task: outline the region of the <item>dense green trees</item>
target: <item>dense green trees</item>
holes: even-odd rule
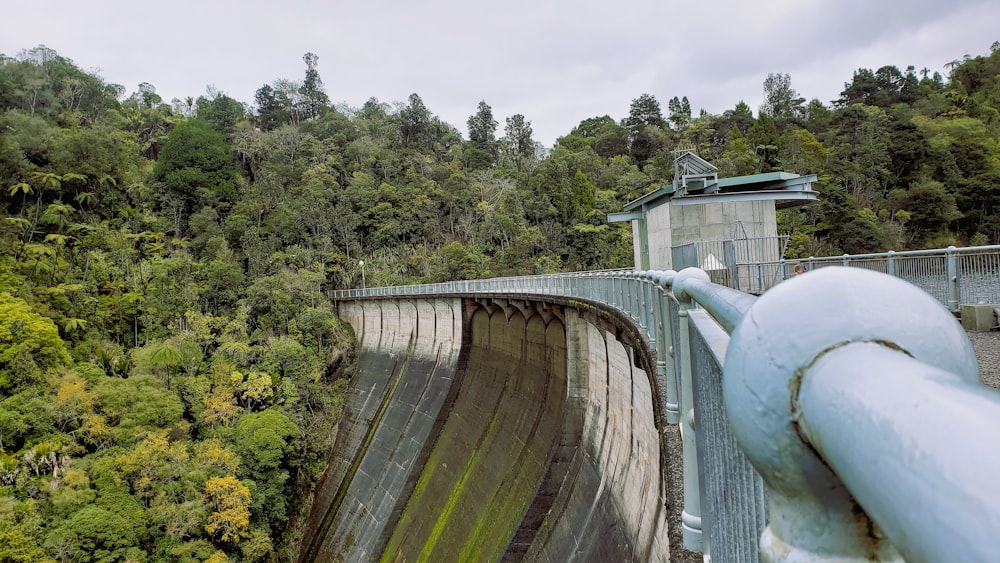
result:
[[[214,207],[227,208],[236,199],[239,177],[230,147],[222,133],[215,131],[207,121],[192,119],[179,124],[171,132],[153,169],[153,179],[159,181],[169,192],[163,196],[167,200],[180,199],[183,205],[182,214],[187,216],[198,206],[209,205]]]
[[[309,506],[301,501],[321,474],[331,443],[351,354],[346,331],[321,293],[330,256],[329,229],[316,219],[289,230],[318,206],[306,203],[338,185],[319,163],[312,177],[303,173],[321,148],[319,140],[296,129],[247,134],[245,108],[227,95],[213,91],[174,110],[146,83],[132,97],[73,67],[71,62],[43,48],[0,62],[0,80],[17,86],[0,108],[0,205],[0,310],[0,558],[7,560],[178,560],[291,558],[297,527]],[[266,306],[256,307],[251,288],[270,279]],[[246,223],[260,227],[253,233],[244,228],[236,208],[251,212]],[[248,280],[250,255],[260,261],[254,280]],[[268,180],[260,186],[249,172],[261,173]],[[343,169],[330,154],[329,170]],[[293,244],[308,243],[297,256]]]
[[[787,74],[771,74],[767,76],[764,82],[764,101],[760,108],[760,113],[767,115],[778,121],[784,122],[804,116],[804,107],[805,99],[798,96],[797,92],[791,87],[791,77]]]
[[[307,118],[315,119],[321,115],[329,105],[329,99],[327,95],[321,78],[318,71],[318,63],[319,57],[313,53],[307,53],[302,57],[307,67],[305,77],[300,92],[303,98],[302,103],[303,107],[302,111]]]
[[[497,143],[495,134],[498,123],[493,117],[492,108],[484,101],[480,101],[476,113],[468,118],[467,124],[470,146],[466,150],[463,162],[468,168],[475,169],[487,168],[494,163],[498,153]]]
[[[666,121],[663,117],[661,107],[655,97],[649,94],[642,94],[631,102],[629,116],[623,121],[629,132],[629,155],[637,162],[644,163],[651,158],[657,152],[665,148]],[[682,108],[678,102],[676,109],[680,112]]]
[[[258,90],[250,107],[215,89],[166,104],[149,83],[128,94],[43,46],[0,59],[0,560],[286,560],[294,554],[310,491],[324,470],[352,361],[349,332],[323,294],[328,289],[361,285],[361,259],[370,285],[628,266],[632,259],[631,229],[605,220],[627,202],[671,180],[673,149],[694,148],[726,176],[783,170],[819,175],[820,203],[779,213],[793,256],[1000,242],[1000,50],[954,62],[949,78],[890,66],[857,70],[833,105],[798,97],[787,74],[768,75],[759,116],[741,101],[721,115],[693,114],[687,96],[671,95],[666,119],[655,96],[642,93],[621,120],[605,115],[586,118],[547,150],[534,140],[530,119],[520,114],[500,118],[484,100],[467,121],[468,140],[433,113],[417,93],[393,105],[371,98],[359,108],[331,107],[313,54],[306,54],[304,80],[275,79]]]

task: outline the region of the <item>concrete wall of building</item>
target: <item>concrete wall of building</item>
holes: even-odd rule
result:
[[[673,244],[674,235],[671,228],[671,216],[669,212],[669,204],[664,204],[649,210],[646,215],[648,241],[649,245],[649,269],[656,270],[665,270],[670,269],[671,261],[671,248]],[[636,268],[641,269],[637,260]]]
[[[650,269],[665,270],[673,268],[671,250],[673,246],[694,242],[731,240],[739,238],[777,237],[775,204],[773,200],[758,201],[727,202],[684,205],[663,204],[648,211],[647,220],[649,243]],[[769,256],[754,254],[753,260],[766,261],[775,261],[779,260],[777,245]],[[635,265],[638,270],[640,266],[638,250],[639,245],[636,241]],[[637,222],[633,221],[634,240],[638,241]],[[734,226],[741,222],[744,228],[734,233]]]
[[[640,241],[641,233],[639,221],[633,220],[631,223],[633,239],[633,247],[634,269],[637,270],[642,270],[641,247],[642,246]]]
[[[744,231],[734,232],[734,226],[741,221],[747,237],[773,237],[777,235],[775,205],[773,200],[710,203],[695,205],[665,205],[669,211],[673,235],[674,244],[702,241],[732,240],[743,236]]]
[[[519,301],[435,299],[341,302],[340,315],[353,326],[359,338],[360,369],[352,381],[337,442],[313,510],[303,559],[323,561],[388,559],[563,561],[567,560],[662,561],[669,560],[664,485],[654,391],[646,367],[650,360],[606,317],[558,305]]]

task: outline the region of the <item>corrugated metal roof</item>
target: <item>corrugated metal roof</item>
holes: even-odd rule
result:
[[[816,175],[802,176],[786,172],[772,172],[729,178],[718,179],[718,192],[699,195],[698,201],[705,203],[713,202],[712,198],[725,195],[727,201],[738,200],[740,194],[750,195],[759,192],[761,197],[749,197],[745,199],[774,199],[779,201],[783,199],[808,200],[815,200],[816,193],[812,189],[812,184],[818,180]],[[652,208],[667,202],[676,197],[692,197],[686,193],[675,193],[673,185],[665,185],[625,205],[623,211],[632,211],[642,208]],[[795,196],[787,196],[790,192],[796,192]]]

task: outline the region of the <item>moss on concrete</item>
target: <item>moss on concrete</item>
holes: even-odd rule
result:
[[[565,358],[553,363],[549,354],[526,350],[534,346],[545,346],[545,327],[535,318],[529,331],[523,318],[507,327],[507,321],[495,317],[486,322],[482,319],[473,324],[490,335],[479,333],[481,344],[470,357],[463,387],[433,448],[381,557],[381,561],[393,561],[399,558],[421,561],[464,560],[496,560],[502,557],[532,499],[543,475],[550,452],[556,441],[565,389],[565,374],[551,374],[554,365],[565,366]]]

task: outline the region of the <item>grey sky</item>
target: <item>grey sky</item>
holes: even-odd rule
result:
[[[501,136],[505,117],[521,112],[532,124],[536,139],[549,146],[585,118],[607,114],[618,120],[627,115],[631,100],[646,92],[657,97],[664,109],[672,96],[688,96],[694,111],[721,113],[743,99],[757,114],[766,75],[773,72],[788,73],[796,90],[806,99],[834,100],[856,69],[892,65],[940,71],[949,60],[989,53],[990,45],[1000,39],[1000,2],[993,0],[774,0],[755,2],[736,0],[578,0],[485,2],[466,0],[320,2],[315,0],[173,1],[155,4],[116,0],[55,0],[38,2],[4,2],[0,51],[8,56],[43,43],[87,70],[99,69],[105,81],[123,84],[132,93],[140,82],[151,82],[165,100],[204,94],[209,83],[240,101],[251,103],[256,89],[279,78],[302,80],[305,70],[302,55],[310,51],[319,55],[319,71],[331,100],[357,107],[373,96],[385,102],[403,101],[416,91],[431,111],[467,135],[465,123],[482,99],[492,106]]]

